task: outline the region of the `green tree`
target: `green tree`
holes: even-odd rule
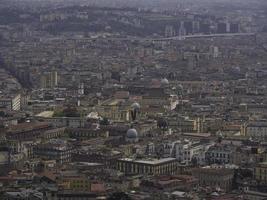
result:
[[[107,118],[103,118],[100,122],[100,125],[109,125],[110,123],[110,122]]]
[[[4,111],[0,111],[0,117],[5,117],[5,112]]]
[[[106,199],[111,200],[131,200],[131,199],[126,193],[122,192],[117,192],[115,193],[114,193],[109,197]]]

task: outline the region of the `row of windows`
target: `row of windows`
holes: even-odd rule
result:
[[[118,163],[118,168],[122,171],[126,172],[141,173],[150,173],[150,174],[154,173],[158,174],[163,173],[167,173],[173,171],[176,167],[175,163],[163,165],[161,166],[150,166],[142,165],[132,164],[122,163]]]
[[[229,159],[230,158],[230,154],[218,153],[207,153],[208,156],[219,158],[228,158]]]

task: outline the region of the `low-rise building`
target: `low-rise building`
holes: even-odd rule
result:
[[[145,178],[141,183],[141,187],[145,188],[150,191],[165,191],[182,190],[189,191],[195,186],[198,184],[198,180],[195,177],[186,175],[176,175],[172,176],[167,176],[151,177]]]
[[[215,164],[213,163],[222,164],[228,164],[232,162],[232,158],[233,154],[232,153],[234,152],[234,148],[232,146],[228,145],[217,144],[215,145],[210,147],[206,153],[206,162],[209,164]]]
[[[267,184],[267,162],[261,162],[263,163],[259,163],[255,168],[254,171],[254,175],[255,179],[261,183],[262,184]]]
[[[192,160],[195,160],[195,164],[199,164],[201,165],[205,164],[205,154],[206,152],[212,144],[210,143],[194,142],[186,140],[187,141],[179,141],[175,143],[174,144],[173,152],[172,153],[174,157],[176,157],[179,162],[183,163],[188,164],[192,162]]]
[[[74,149],[71,145],[59,143],[44,143],[46,144],[42,144],[36,145],[33,149],[33,151],[34,155],[47,160],[54,159],[60,164],[64,163],[69,162],[71,161],[72,155]]]
[[[126,174],[138,174],[157,175],[171,175],[176,174],[177,170],[177,160],[174,158],[153,159],[141,160],[137,160],[126,158],[121,159],[117,160],[117,166],[116,166],[118,170]]]
[[[230,191],[232,188],[233,181],[234,175],[234,169],[229,168],[211,167],[204,167],[202,168],[196,168],[192,170],[192,172],[193,176],[199,180],[199,184],[202,186],[212,187],[217,188],[223,189],[225,191]]]
[[[6,133],[6,138],[10,140],[24,140],[22,141],[29,140],[33,140],[41,137],[44,132],[52,129],[52,128],[51,124],[43,122],[34,122],[30,123],[23,123],[9,127]]]
[[[248,138],[249,137],[261,140],[267,140],[267,121],[255,121],[248,123],[246,127],[245,128],[245,134]]]

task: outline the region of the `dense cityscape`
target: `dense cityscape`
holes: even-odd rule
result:
[[[7,200],[143,200],[267,200],[267,0],[92,0],[0,0],[0,199]]]

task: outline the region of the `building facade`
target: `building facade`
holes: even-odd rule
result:
[[[72,155],[74,148],[71,146],[67,144],[57,144],[48,143],[44,144],[36,145],[33,149],[33,151],[34,155],[44,159],[51,160],[55,160],[58,162],[56,163],[62,164],[71,161]]]
[[[174,158],[155,159],[145,160],[137,160],[126,158],[122,159],[117,160],[117,170],[118,170],[126,174],[135,174],[142,175],[140,174],[153,175],[171,175],[176,174],[177,170],[177,160]]]
[[[261,183],[261,184],[265,184],[266,186],[267,182],[267,162],[261,162],[263,163],[259,163],[255,168],[254,171],[254,175],[255,179]]]
[[[216,144],[216,145],[210,147],[206,153],[205,157],[208,164],[215,164],[213,163],[220,164],[228,164],[232,162],[233,152],[234,154],[234,149],[229,145]]]
[[[208,149],[211,145],[212,144],[206,143],[194,142],[194,143],[189,141],[183,142],[179,141],[174,144],[173,155],[174,156],[176,157],[179,162],[183,163],[188,164],[192,162],[192,160],[195,160],[196,164],[202,165],[205,164],[205,154]]]
[[[19,94],[15,95],[9,96],[3,96],[1,97],[0,95],[0,107],[5,108],[9,110],[19,111],[21,108],[21,95]]]
[[[267,121],[256,121],[248,123],[246,127],[245,128],[245,135],[252,138],[263,140],[267,140]]]
[[[199,180],[199,184],[202,186],[207,186],[212,187],[219,188],[225,191],[229,191],[232,189],[232,185],[234,176],[234,169],[220,168],[195,168],[197,169],[193,169],[192,172],[193,176]]]

